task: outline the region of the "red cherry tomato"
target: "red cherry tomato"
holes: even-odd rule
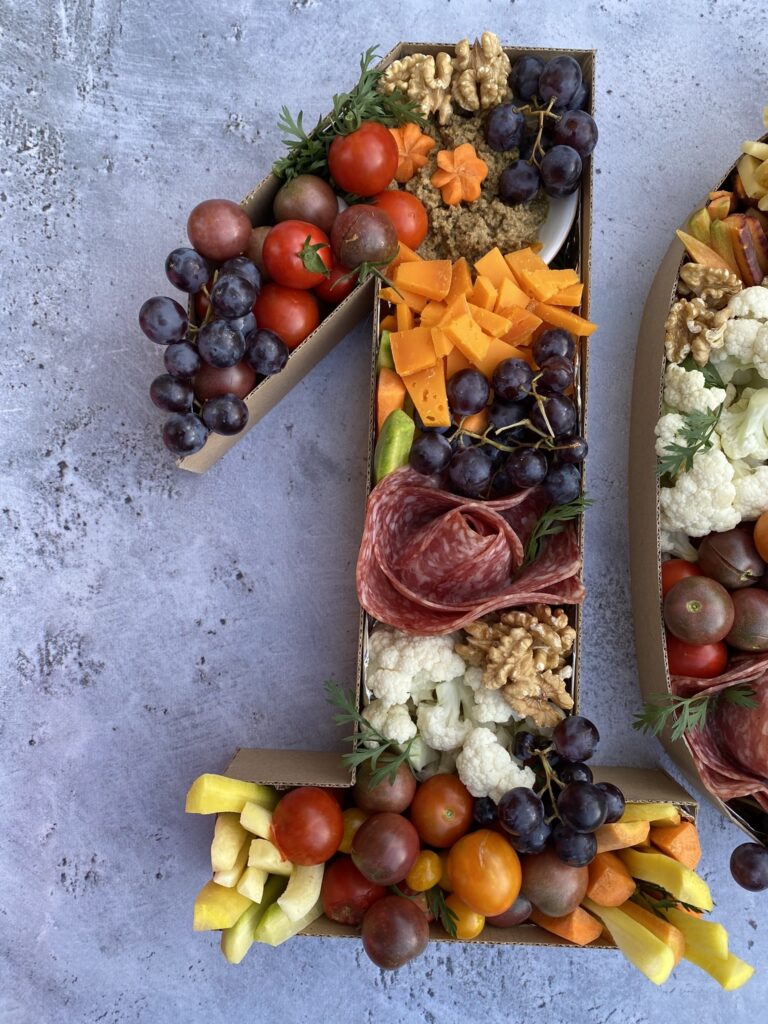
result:
[[[372,204],[385,211],[393,222],[397,235],[398,241],[415,250],[425,240],[429,226],[427,210],[418,198],[409,192],[397,189],[388,189],[373,197]]]
[[[347,135],[335,137],[329,149],[328,164],[330,172],[337,186],[347,192],[366,197],[375,195],[385,189],[394,177],[399,161],[398,146],[393,136],[385,126],[375,122],[364,122],[357,130]]]
[[[323,301],[331,305],[337,305],[351,293],[357,284],[357,275],[350,272],[340,264],[336,263],[331,268],[329,276],[323,280],[314,289],[315,294]]]
[[[344,826],[342,811],[337,800],[326,791],[318,787],[302,787],[289,792],[280,800],[273,814],[272,825],[273,840],[285,858],[296,864],[307,866],[325,862],[336,852],[342,839]]]
[[[321,898],[324,914],[331,920],[355,926],[360,924],[366,911],[379,899],[387,894],[386,888],[368,880],[362,875],[349,856],[342,856],[326,867],[322,883]]]
[[[698,565],[681,558],[676,559],[671,559],[662,563],[661,571],[662,587],[662,595],[665,596],[674,585],[685,577],[703,575]]]
[[[468,790],[456,775],[440,774],[432,777],[420,784],[411,804],[410,816],[422,842],[430,846],[441,848],[451,847],[461,836],[468,832],[473,820],[474,801]]]
[[[698,645],[686,643],[667,633],[666,638],[667,652],[670,674],[688,676],[695,678],[712,678],[719,675],[725,670],[728,660],[728,650],[725,643],[721,642]]]
[[[278,334],[290,349],[297,347],[320,323],[320,315],[317,300],[312,292],[302,289],[289,288],[269,282],[263,286],[253,308],[259,327],[271,330]]]
[[[316,256],[328,271],[332,264],[332,255],[328,236],[318,228],[308,222],[297,220],[286,220],[274,226],[264,240],[262,252],[262,258],[268,274],[277,284],[293,288],[305,289],[314,287],[324,281],[324,272],[307,269],[305,261],[314,260]],[[313,254],[309,251],[309,247],[321,246]]]

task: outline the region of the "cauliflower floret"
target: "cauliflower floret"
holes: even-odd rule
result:
[[[386,705],[379,699],[375,699],[363,708],[362,714],[371,725],[375,729],[385,737],[403,746],[417,734],[417,728],[405,704]],[[376,746],[377,744],[373,742],[367,746]]]
[[[480,726],[470,732],[456,761],[457,770],[460,778],[472,795],[476,797],[490,796],[497,803],[509,789],[521,786],[533,788],[535,780],[534,772],[529,768],[521,766],[498,741],[491,729]]]
[[[753,468],[744,462],[735,462],[734,467],[734,485],[736,493],[734,505],[742,520],[756,520],[768,507],[768,466],[760,466]]]
[[[734,507],[736,492],[733,482],[734,470],[724,453],[718,450],[708,450],[695,456],[692,468],[678,476],[673,486],[660,488],[660,524],[662,531],[682,531],[689,537],[700,537],[712,532],[722,532],[734,528],[740,520],[740,515]]]
[[[672,411],[686,413],[697,411],[706,412],[715,410],[722,404],[726,396],[725,389],[714,387],[706,387],[704,374],[697,370],[688,371],[680,365],[671,363],[666,367],[664,386],[664,403]]]
[[[471,690],[459,678],[437,684],[435,690],[437,702],[433,704],[427,703],[419,703],[417,711],[418,730],[428,745],[439,751],[450,751],[461,747],[474,724],[466,714],[473,706]]]
[[[387,706],[406,703],[410,698],[417,702],[430,696],[435,684],[463,675],[466,666],[462,658],[453,651],[453,636],[417,637],[384,628],[377,628],[371,633],[368,643],[368,663],[366,677],[366,684],[369,690]]]
[[[724,335],[724,343],[722,351],[728,356],[737,360],[745,366],[753,366],[761,377],[768,377],[768,325],[755,319],[732,319],[727,322]],[[720,362],[716,364],[720,371]]]
[[[657,456],[661,459],[666,453],[666,449],[675,444],[684,444],[682,432],[685,426],[684,417],[678,413],[667,413],[659,418],[655,428],[656,442],[655,448]]]
[[[471,711],[471,717],[477,725],[496,723],[503,724],[513,719],[517,719],[510,705],[504,698],[499,690],[492,690],[485,687],[482,682],[483,670],[478,667],[469,667],[464,675],[464,682],[473,690],[474,705]]]
[[[754,390],[746,387],[739,399],[722,413],[717,428],[723,450],[731,460],[753,458],[762,461],[768,460],[768,389]]]
[[[743,317],[758,320],[768,320],[768,288],[763,285],[758,285],[745,288],[731,298],[728,305],[733,317]]]
[[[688,561],[695,562],[698,556],[696,551],[685,532],[681,530],[676,531],[660,530],[660,546],[662,555],[678,558],[682,558]]]
[[[438,772],[438,759],[442,756],[426,744],[421,736],[417,735],[415,739],[410,743],[408,759],[412,769],[425,777]]]
[[[710,361],[715,367],[721,379],[725,385],[743,386],[749,383],[755,372],[751,365],[746,365],[730,354],[723,348],[710,350]]]

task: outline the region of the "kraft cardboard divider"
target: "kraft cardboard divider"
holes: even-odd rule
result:
[[[674,234],[675,225],[670,231],[674,238],[659,267],[648,295],[640,326],[635,357],[629,446],[629,511],[631,584],[636,654],[641,694],[646,702],[671,691],[662,609],[659,492],[654,430],[661,410],[665,364],[664,325],[671,306],[675,300],[679,271],[685,255],[684,247]],[[685,739],[672,741],[670,722],[660,737],[663,747],[688,780],[732,822],[753,837],[754,831],[736,811],[709,791],[701,780]],[[736,169],[735,162],[712,191],[722,188]]]
[[[588,319],[590,310],[591,248],[593,178],[593,164],[591,156],[584,165],[578,214],[562,250],[579,252],[574,267],[579,273],[584,286],[581,315]],[[381,301],[379,295],[381,285],[377,280],[374,299],[372,353],[370,373],[370,405],[366,479],[367,483],[366,498],[373,486],[373,459],[376,437],[376,404],[377,360],[380,342]],[[516,47],[504,47],[512,62],[519,56],[531,53],[545,61],[560,54],[569,54],[577,59],[581,67],[584,80],[590,87],[590,101],[589,112],[594,116],[594,95],[596,52],[592,50],[571,50]],[[577,348],[580,385],[578,399],[581,434],[586,438],[588,381],[588,347],[594,342],[582,337]],[[570,688],[574,701],[574,714],[579,710],[579,673],[581,642],[581,606],[572,606],[570,616],[576,632],[572,663],[573,671]],[[453,51],[454,44],[402,43],[387,55],[386,63],[410,53],[421,52],[435,54],[441,50]],[[366,615],[362,613],[359,627],[358,696],[365,686],[366,645],[369,621]],[[579,521],[579,547],[583,562],[585,535],[584,516]],[[584,489],[586,464],[582,463],[582,486]]]
[[[349,789],[353,783],[352,774],[343,766],[340,754],[324,751],[277,750],[238,748],[224,775],[241,780],[275,786],[281,790],[303,785],[316,785]],[[654,769],[639,769],[593,765],[595,782],[611,782],[620,788],[628,802],[648,803],[667,802],[675,804],[684,816],[695,822],[698,805],[687,791],[662,771]],[[570,949],[614,948],[614,943],[604,936],[585,947],[578,947],[532,924],[523,924],[515,927],[497,928],[486,926],[480,936],[471,942],[487,945],[524,945],[565,947]],[[359,939],[359,930],[321,917],[303,930],[299,935]],[[433,922],[430,926],[430,941],[456,942],[438,925]]]

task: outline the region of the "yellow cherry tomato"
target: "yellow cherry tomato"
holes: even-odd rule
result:
[[[485,917],[470,908],[453,893],[446,900],[446,906],[455,914],[454,923],[456,930],[456,938],[465,941],[473,939],[479,935],[485,926]]]
[[[453,886],[451,883],[448,871],[448,864],[449,850],[442,850],[438,852],[441,864],[441,873],[438,884],[442,890],[449,893],[453,891]]]
[[[407,885],[416,892],[423,892],[438,884],[443,870],[443,866],[439,855],[432,850],[422,850],[408,873],[405,880]]]
[[[352,843],[356,833],[368,816],[366,812],[356,807],[352,807],[343,812],[343,824],[344,828],[342,840],[339,846],[339,852],[347,854],[351,853]]]

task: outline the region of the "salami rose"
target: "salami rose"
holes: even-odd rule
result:
[[[392,627],[418,636],[451,632],[496,609],[535,603],[572,604],[582,601],[585,593],[580,577],[581,565],[577,532],[573,524],[547,541],[535,562],[523,567],[525,543],[548,502],[542,490],[534,488],[497,501],[475,501],[439,489],[431,479],[406,468],[387,475],[372,491],[367,506],[364,533],[357,565],[357,586],[360,603],[369,614]]]

